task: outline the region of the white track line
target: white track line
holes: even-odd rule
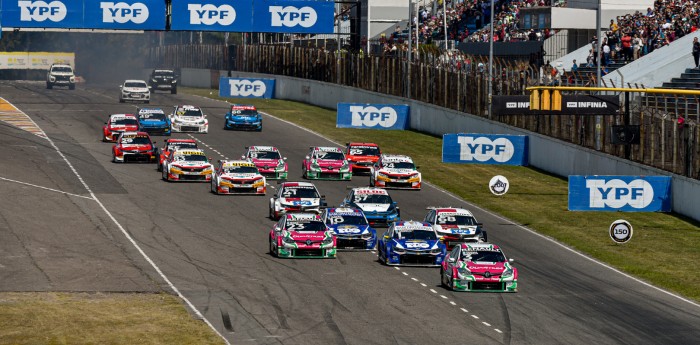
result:
[[[95,200],[91,197],[85,196],[71,193],[55,189],[42,186],[24,182],[6,178],[0,176],[0,180],[21,184],[33,187],[51,191],[64,194],[73,196],[83,198],[90,200]]]
[[[133,238],[106,207],[96,196],[88,185],[67,158],[56,145],[51,138],[47,136],[47,140],[54,149],[58,153],[94,200],[117,227],[142,256],[156,271],[159,275],[168,285],[193,311],[197,317],[201,318],[217,335],[223,339],[226,344],[230,345],[230,343],[203,315],[180,291],[161,270],[155,263],[143,250],[136,242]],[[14,107],[19,110],[17,107],[11,104]]]

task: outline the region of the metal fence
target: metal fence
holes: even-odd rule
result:
[[[282,75],[340,84],[386,94],[415,99],[447,108],[484,117],[488,117],[488,62],[486,57],[434,50],[423,46],[410,56],[401,50],[380,55],[366,55],[286,44],[279,45],[211,46],[169,46],[152,48],[150,56],[152,66],[169,66],[241,71]],[[594,149],[598,136],[602,136],[600,151],[693,178],[700,178],[700,144],[699,115],[689,116],[673,109],[698,108],[696,98],[678,96],[672,107],[652,97],[636,97],[629,103],[630,115],[629,124],[641,125],[641,144],[628,147],[611,144],[609,138],[611,126],[624,123],[623,115],[605,116],[598,129],[593,115],[517,115],[501,116],[493,115],[492,119],[579,145]],[[538,84],[541,79],[539,70],[525,61],[494,59],[493,95],[506,95],[525,94],[526,87]]]

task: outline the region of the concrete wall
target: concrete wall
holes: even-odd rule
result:
[[[233,72],[232,77],[276,78],[275,98],[291,100],[307,103],[326,108],[335,109],[338,102],[383,103],[407,104],[411,107],[410,120],[410,128],[440,136],[445,133],[473,132],[489,134],[529,135],[530,157],[530,166],[561,176],[581,175],[672,175],[673,211],[700,221],[700,182],[585,148],[545,136],[472,115],[447,109],[413,100],[371,92],[345,86],[289,77],[250,73]],[[211,85],[212,73],[208,70],[188,70],[187,75],[183,68],[182,77],[182,86],[197,86],[207,79]],[[221,71],[221,75],[225,76],[227,72]]]

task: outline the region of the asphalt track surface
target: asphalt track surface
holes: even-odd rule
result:
[[[210,193],[208,183],[165,183],[153,164],[111,164],[111,144],[100,142],[101,127],[110,113],[133,112],[138,105],[117,103],[117,87],[79,86],[77,90],[58,89],[46,90],[41,82],[1,82],[0,95],[31,117],[51,138],[99,200],[179,291],[232,344],[649,344],[697,344],[700,337],[700,306],[631,278],[496,215],[491,214],[428,185],[421,191],[390,191],[401,207],[403,219],[423,219],[427,206],[462,206],[472,210],[489,231],[489,240],[502,246],[519,270],[519,293],[454,293],[441,288],[438,268],[396,268],[380,265],[374,252],[340,252],[336,260],[280,259],[269,256],[267,237],[273,222],[267,218],[268,197],[275,191],[269,187],[268,196],[217,196]],[[156,291],[170,287],[116,226],[45,139],[0,122],[0,291]],[[226,103],[183,94],[156,93],[151,104],[169,110],[174,104],[193,104],[203,107],[210,121],[210,134],[192,134],[213,160],[239,157],[248,145],[275,145],[289,158],[290,180],[301,179],[301,159],[311,145],[332,145],[327,139],[266,115],[262,133],[222,130]],[[368,181],[367,176],[355,176],[351,182],[323,181],[315,183],[331,205],[338,205],[348,186],[364,186]],[[226,314],[232,327],[226,327]]]

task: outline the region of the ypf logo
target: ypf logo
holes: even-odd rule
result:
[[[309,28],[315,24],[317,20],[317,13],[313,8],[307,7],[297,8],[293,6],[288,6],[284,7],[280,6],[269,6],[269,11],[271,14],[271,26],[276,27],[286,26],[287,27],[292,27],[299,25],[305,28]]]
[[[252,81],[248,80],[240,80],[233,79],[229,80],[230,90],[230,96],[240,96],[244,97],[251,96],[262,97],[266,91],[266,87],[264,82],[260,80],[256,80]]]
[[[398,120],[398,116],[395,110],[390,107],[382,107],[380,110],[373,106],[364,107],[360,106],[349,106],[352,115],[351,124],[353,126],[357,126],[374,127],[378,125],[387,128],[394,126]]]
[[[591,208],[602,208],[606,207],[615,208],[620,208],[628,205],[634,208],[641,209],[647,207],[653,201],[654,193],[652,186],[647,181],[639,179],[634,180],[628,183],[618,179],[613,179],[606,182],[605,180],[587,179],[586,186],[589,190],[589,204]]]
[[[20,8],[20,21],[33,21],[42,22],[48,19],[49,20],[55,22],[60,22],[66,17],[67,13],[66,6],[61,1],[54,1],[47,3],[44,1],[18,1],[18,5]]]
[[[188,4],[188,9],[190,13],[190,24],[195,25],[212,25],[217,24],[225,26],[230,25],[236,20],[236,12],[232,6],[228,5],[215,6],[211,4],[207,4],[203,5],[199,4]]]
[[[122,2],[115,3],[113,2],[101,2],[100,6],[103,12],[103,23],[116,23],[123,24],[130,21],[136,24],[142,24],[149,18],[149,9],[144,3],[133,3],[132,5]]]
[[[460,160],[465,161],[475,161],[484,162],[492,159],[501,163],[509,161],[514,156],[514,146],[512,142],[506,138],[498,138],[492,141],[492,140],[486,137],[458,136],[458,143],[460,146]]]

